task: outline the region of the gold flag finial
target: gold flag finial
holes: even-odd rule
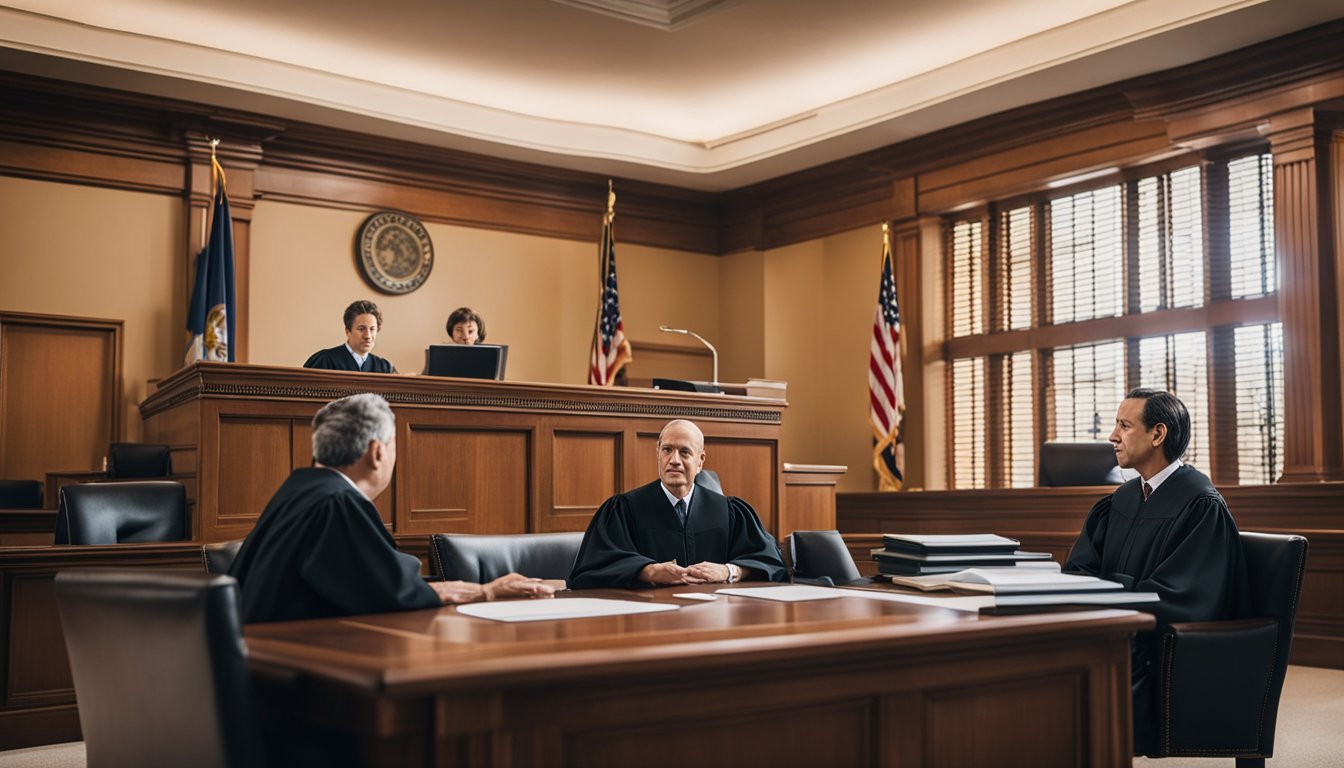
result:
[[[616,196],[613,189],[613,184],[611,179],[608,179],[608,198],[606,214],[606,219],[609,224],[614,218],[614,207],[616,199]]]

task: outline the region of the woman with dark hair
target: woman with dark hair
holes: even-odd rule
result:
[[[483,320],[480,315],[468,307],[460,307],[450,314],[446,323],[446,328],[452,343],[470,345],[485,342],[486,334]]]

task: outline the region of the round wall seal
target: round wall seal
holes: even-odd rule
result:
[[[360,227],[356,245],[356,255],[365,278],[376,288],[386,293],[401,294],[412,292],[421,286],[429,275],[433,265],[433,248],[431,240],[423,224],[413,215],[392,211],[382,211],[371,215]]]

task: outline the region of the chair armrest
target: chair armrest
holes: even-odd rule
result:
[[[1267,697],[1271,687],[1277,652],[1278,622],[1273,619],[1251,619],[1245,620],[1178,623],[1170,625],[1162,635],[1161,700],[1159,704],[1164,754],[1176,755],[1198,752],[1241,750],[1255,751],[1262,728]]]

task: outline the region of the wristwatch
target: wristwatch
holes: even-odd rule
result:
[[[731,563],[726,564],[728,571],[727,583],[735,583],[741,579],[741,568]]]

